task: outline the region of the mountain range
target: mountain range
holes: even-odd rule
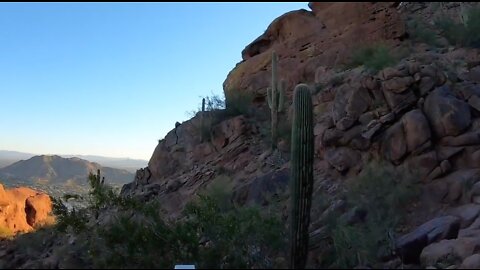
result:
[[[48,185],[86,186],[88,174],[91,172],[95,173],[100,170],[102,176],[105,176],[106,182],[114,184],[124,184],[133,181],[134,175],[133,173],[123,169],[117,169],[109,167],[105,167],[97,163],[88,161],[77,157],[68,158],[64,158],[57,155],[41,155],[32,157],[26,160],[19,161],[0,169],[0,179],[7,184],[12,184],[20,182],[25,183],[30,186],[39,184]],[[12,156],[19,156],[15,153],[12,153]]]
[[[120,158],[108,157],[92,155],[57,155],[64,158],[71,158],[75,157],[87,160],[91,162],[95,162],[103,166],[115,168],[122,169],[132,172],[134,172],[138,169],[147,166],[148,161],[146,160],[125,158]],[[36,156],[36,154],[13,151],[0,150],[0,168],[8,166],[18,161],[22,160],[26,160]]]

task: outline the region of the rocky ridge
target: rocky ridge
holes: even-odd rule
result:
[[[344,180],[355,177],[372,157],[387,161],[404,170],[419,172],[423,188],[421,200],[425,208],[417,211],[422,215],[412,221],[412,230],[397,239],[397,251],[404,256],[404,262],[431,266],[447,255],[460,256],[459,264],[471,264],[474,259],[469,257],[477,251],[476,220],[480,212],[477,184],[479,180],[480,159],[480,57],[477,50],[451,47],[443,50],[431,51],[422,46],[415,46],[412,53],[394,66],[382,70],[373,75],[361,67],[339,72],[335,67],[347,60],[360,32],[366,41],[384,42],[393,48],[400,47],[408,32],[404,26],[407,19],[403,12],[422,14],[431,12],[431,6],[404,2],[401,6],[397,3],[346,3],[340,4],[310,3],[311,11],[302,10],[289,12],[276,19],[260,37],[246,47],[242,54],[243,60],[229,74],[224,84],[224,91],[244,91],[256,95],[255,103],[258,114],[267,113],[264,109],[266,89],[270,82],[270,54],[273,49],[279,53],[280,76],[286,79],[289,85],[287,93],[290,106],[293,86],[301,81],[323,87],[314,95],[316,172],[314,197],[326,193],[334,194]],[[259,140],[261,124],[249,121],[244,115],[228,119],[214,127],[212,144],[201,143],[195,135],[194,126],[199,124],[198,115],[173,130],[159,143],[147,167],[137,172],[136,180],[122,189],[124,194],[161,197],[169,211],[175,215],[198,189],[206,185],[217,176],[219,167],[231,171],[236,183],[234,189],[235,199],[242,203],[266,201],[265,194],[285,191],[288,185],[288,147],[274,154],[263,150]],[[321,211],[314,207],[311,228],[313,240],[320,227]],[[452,4],[440,7],[453,14],[458,13],[458,7]],[[311,264],[315,261],[315,249],[312,249]],[[345,21],[335,19],[340,11]],[[462,187],[467,183],[473,187],[468,191]],[[289,112],[281,116],[289,119]]]

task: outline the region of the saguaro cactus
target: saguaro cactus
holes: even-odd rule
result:
[[[285,85],[283,79],[279,84],[277,76],[277,64],[278,58],[274,50],[272,53],[272,79],[271,86],[267,90],[267,99],[269,107],[271,111],[271,132],[272,146],[272,150],[276,148],[277,140],[278,113],[283,110]]]
[[[291,172],[290,181],[291,199],[291,208],[290,241],[291,251],[290,268],[297,269],[301,269],[305,268],[308,251],[308,244],[311,202],[313,186],[313,171],[314,149],[313,122],[313,112],[310,88],[305,84],[300,84],[295,87],[293,103],[294,110],[293,115],[291,150]]]
[[[105,177],[101,177],[100,173],[100,169],[97,169],[97,174],[90,173],[89,176],[90,186],[94,189],[92,190],[96,190],[102,185],[104,185]]]

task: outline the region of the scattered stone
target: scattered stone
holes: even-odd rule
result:
[[[457,237],[460,226],[460,218],[453,216],[445,216],[433,219],[425,223],[418,227],[413,231],[401,237],[396,240],[396,248],[399,254],[403,259],[404,263],[418,263],[420,258],[419,256],[424,248],[431,243],[444,239],[452,239]]]

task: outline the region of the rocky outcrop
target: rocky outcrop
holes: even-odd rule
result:
[[[223,85],[225,91],[249,91],[255,93],[259,96],[266,96],[266,89],[269,83],[271,50],[275,50],[279,56],[278,66],[279,76],[287,81],[287,89],[293,89],[294,85],[301,82],[314,82],[317,73],[321,73],[326,68],[339,67],[351,54],[352,48],[362,45],[357,42],[361,40],[365,44],[382,41],[392,44],[398,43],[405,33],[404,25],[392,2],[388,3],[379,2],[373,3],[330,3],[317,2],[308,4],[312,11],[302,10],[291,11],[274,20],[263,34],[242,50],[242,60],[228,75]]]
[[[21,187],[9,189],[5,189],[0,183],[0,227],[12,233],[23,232],[28,232],[40,226],[51,223],[54,221],[51,215],[52,207],[52,203],[50,197],[43,193],[38,192],[29,188]]]
[[[242,54],[243,60],[229,74],[224,83],[224,91],[246,91],[257,95],[257,115],[266,104],[264,98],[270,79],[270,51],[275,50],[279,56],[279,75],[287,81],[289,90],[298,82],[323,85],[313,91],[315,151],[315,191],[313,196],[324,194],[335,195],[345,181],[357,176],[368,160],[377,159],[391,163],[399,169],[414,173],[423,186],[423,193],[418,200],[430,206],[424,208],[426,215],[419,214],[409,221],[409,230],[396,238],[396,253],[401,255],[405,263],[421,263],[428,265],[445,254],[444,250],[461,250],[462,246],[476,246],[476,240],[464,240],[480,231],[479,221],[480,185],[480,74],[479,69],[480,55],[476,49],[449,48],[435,52],[415,49],[411,54],[392,66],[373,74],[362,66],[338,72],[332,68],[346,60],[358,40],[381,42],[392,45],[406,38],[402,10],[408,10],[421,3],[310,3],[311,11],[302,10],[289,12],[276,19],[261,36],[246,47]],[[201,142],[197,131],[199,123],[198,116],[176,127],[157,146],[148,167],[137,172],[136,182],[124,187],[123,193],[151,197],[159,197],[167,211],[177,213],[198,190],[204,188],[220,175],[229,175],[233,182],[234,200],[241,204],[253,203],[268,204],[267,195],[283,192],[288,184],[288,154],[264,151],[262,129],[267,123],[244,116],[228,117],[211,127],[211,141]],[[310,248],[318,247],[325,230],[320,221],[327,211],[314,204],[312,211],[311,235],[314,240]],[[344,214],[352,225],[369,214],[361,211],[348,212]],[[461,262],[475,264],[471,248],[460,254]],[[287,104],[291,104],[291,91],[287,91]],[[290,120],[290,109],[281,118]]]

